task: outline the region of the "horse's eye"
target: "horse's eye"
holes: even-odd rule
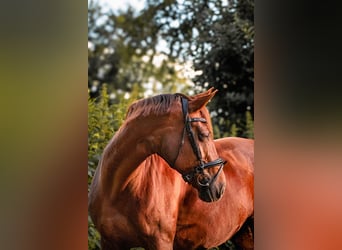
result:
[[[198,135],[200,141],[204,141],[205,139],[209,137],[210,133],[209,135],[209,132],[200,132]]]

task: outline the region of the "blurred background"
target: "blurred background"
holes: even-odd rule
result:
[[[165,0],[147,0],[143,1],[129,0],[122,1],[90,0],[88,5],[88,186],[90,184],[104,147],[123,122],[128,105],[135,100],[158,94],[179,92],[189,95],[193,95],[213,87],[219,90],[208,106],[213,121],[214,137],[237,136],[248,138],[254,138],[254,2],[249,0],[232,1],[228,0]],[[99,249],[99,235],[88,217],[88,249]],[[234,249],[233,243],[228,242],[219,249]]]
[[[209,106],[215,127],[215,137],[221,137],[231,135],[246,137],[253,137],[251,126],[253,122],[254,101],[254,2],[249,0],[230,1],[182,0],[154,1],[156,0],[136,1],[131,0],[121,1],[91,0],[88,4],[88,81],[89,97],[94,98],[99,98],[102,88],[106,85],[110,104],[119,104],[123,99],[142,98],[161,93],[171,93],[180,92],[191,95],[213,86],[219,90]]]

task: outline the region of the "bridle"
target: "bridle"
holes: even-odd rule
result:
[[[182,109],[184,122],[185,124],[181,141],[180,145],[178,149],[178,153],[174,162],[175,163],[179,155],[181,147],[184,145],[185,134],[187,134],[192,148],[194,153],[199,161],[199,165],[193,167],[193,170],[186,173],[182,174],[182,176],[185,182],[192,183],[193,179],[196,174],[203,174],[204,170],[211,168],[215,166],[220,165],[220,167],[215,176],[208,181],[204,183],[200,181],[199,176],[197,177],[197,181],[199,185],[205,187],[211,184],[215,181],[222,170],[224,165],[227,162],[219,158],[210,162],[205,163],[202,157],[201,152],[197,143],[196,142],[194,133],[191,127],[191,122],[198,122],[207,123],[206,119],[201,117],[195,118],[190,118],[188,111],[188,99],[181,97]]]

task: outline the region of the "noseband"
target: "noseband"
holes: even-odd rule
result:
[[[182,139],[178,151],[177,157],[175,160],[175,162],[178,157],[180,150],[184,143],[185,133],[187,134],[192,148],[194,153],[199,161],[199,165],[195,166],[192,171],[182,174],[182,176],[185,182],[191,183],[193,179],[196,174],[203,174],[204,170],[211,168],[215,166],[220,165],[220,167],[218,171],[213,178],[209,181],[205,183],[201,183],[199,179],[196,180],[200,186],[208,186],[216,180],[222,169],[225,163],[225,161],[220,158],[210,162],[205,163],[202,157],[201,152],[197,143],[196,142],[194,133],[191,127],[191,122],[201,122],[205,123],[207,122],[203,117],[195,118],[190,118],[188,111],[188,99],[181,97],[182,107],[183,116],[185,125],[183,131]]]

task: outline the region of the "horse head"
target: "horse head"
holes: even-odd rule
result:
[[[190,184],[198,190],[199,196],[203,201],[210,202],[220,199],[225,189],[225,178],[223,174],[220,174],[224,163],[219,157],[214,144],[211,120],[206,105],[211,99],[217,91],[212,88],[207,91],[190,97],[182,94],[166,94],[140,100],[132,104],[128,111],[125,123],[125,127],[131,126],[131,131],[139,138],[135,143],[135,147],[142,156],[149,155],[155,153],[159,154],[168,164],[182,175],[184,180]]]
[[[162,149],[160,154],[169,164],[173,168],[181,174],[184,180],[198,190],[200,199],[207,202],[211,202],[219,200],[222,196],[224,192],[226,184],[225,176],[221,172],[225,162],[219,157],[214,144],[213,137],[213,131],[210,116],[208,111],[206,105],[211,99],[217,91],[212,88],[207,91],[191,97],[179,94],[181,99],[180,104],[169,117],[167,126],[171,127],[164,138]],[[168,152],[167,157],[165,157],[165,152]]]

